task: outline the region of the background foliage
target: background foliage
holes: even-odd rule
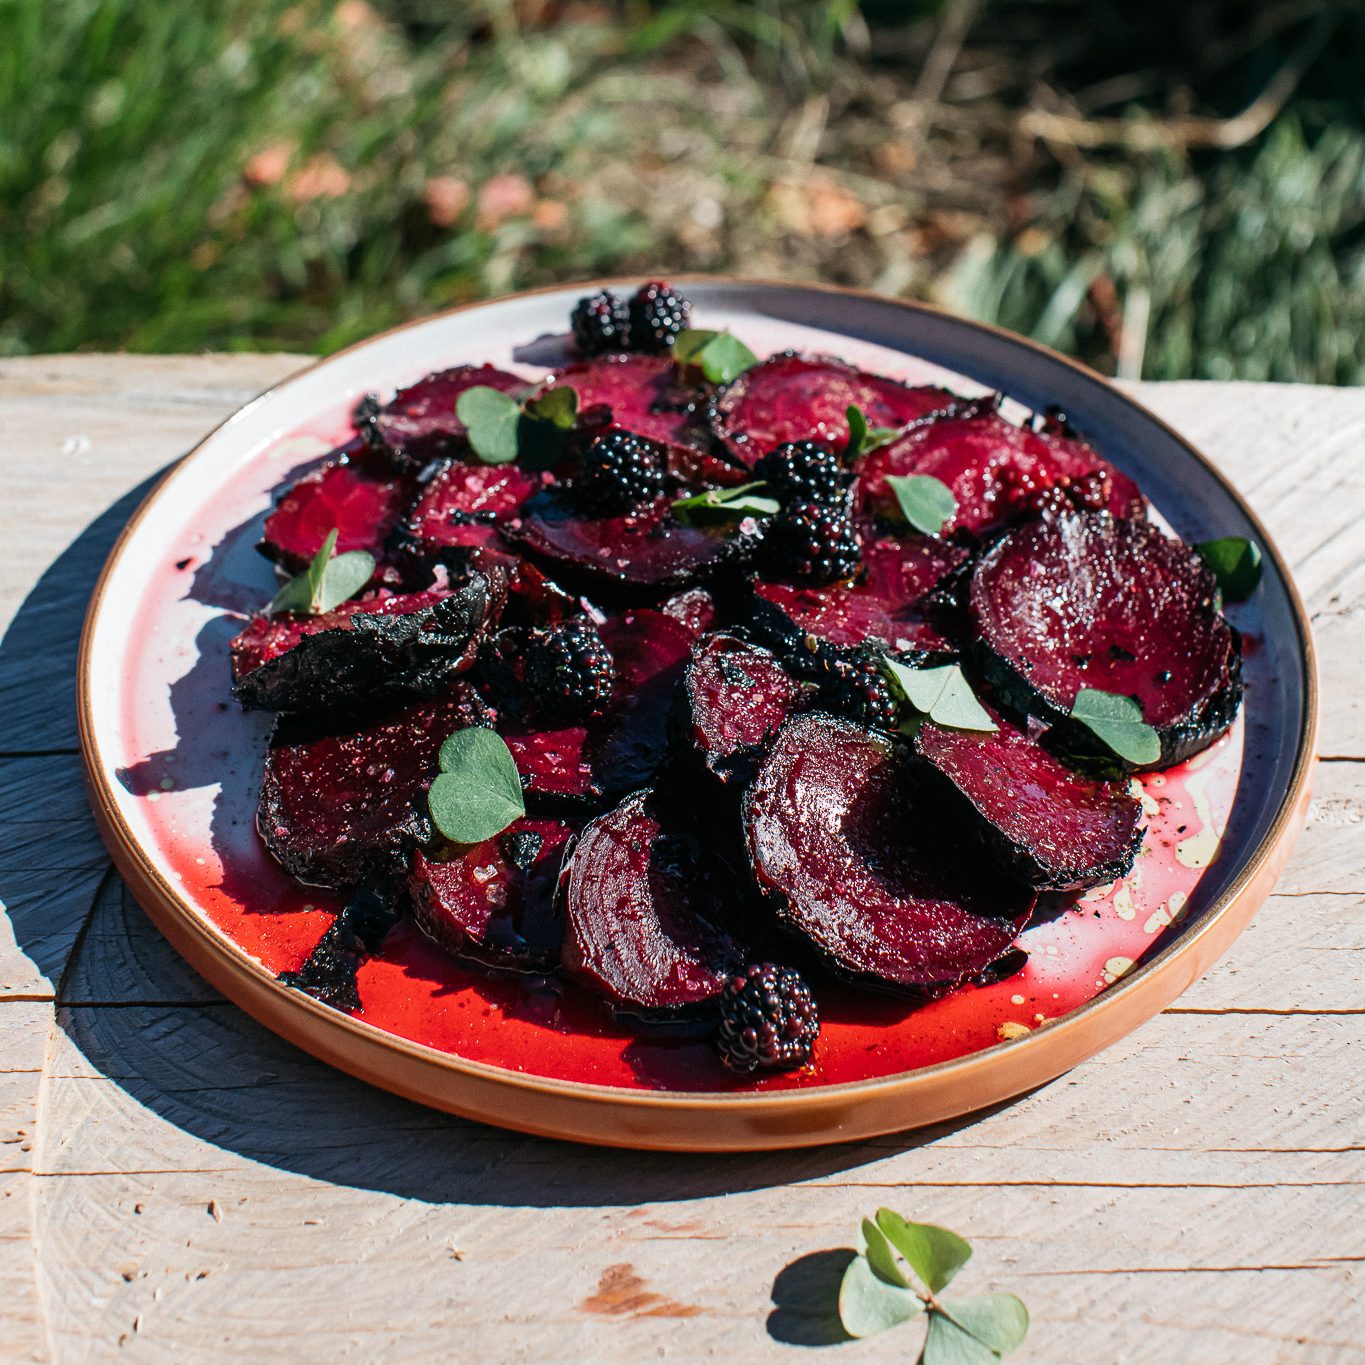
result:
[[[855,283],[940,303],[1015,328],[1124,375],[1362,382],[1365,369],[1365,7],[1346,1],[1129,0],[622,0],[617,4],[519,0],[214,0],[0,0],[0,354],[83,348],[329,350],[401,319],[481,295],[591,274],[718,270]]]

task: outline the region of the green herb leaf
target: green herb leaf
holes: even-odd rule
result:
[[[1240,602],[1249,597],[1261,579],[1263,564],[1261,551],[1256,544],[1242,537],[1225,537],[1196,544],[1194,548],[1215,576],[1225,599],[1230,602]]]
[[[679,334],[675,340],[672,353],[676,364],[698,366],[708,381],[718,384],[729,384],[740,374],[758,363],[758,357],[742,342],[730,333],[688,329]]]
[[[540,396],[526,402],[524,410],[526,415],[535,420],[549,423],[562,431],[571,431],[577,418],[578,398],[577,392],[572,386],[565,384],[552,387]]]
[[[971,1246],[955,1233],[936,1225],[910,1222],[890,1209],[879,1208],[876,1215],[876,1224],[933,1294],[937,1293],[948,1284],[972,1255]]]
[[[872,1336],[914,1318],[923,1312],[925,1307],[923,1300],[911,1289],[886,1282],[875,1274],[865,1256],[859,1255],[849,1263],[840,1286],[838,1306],[841,1323],[850,1336],[860,1338]]]
[[[756,491],[767,487],[763,482],[754,482],[731,488],[713,489],[675,501],[672,505],[672,513],[683,525],[697,525],[720,520],[740,519],[746,516],[772,516],[781,509],[777,499],[761,495]]]
[[[1013,1294],[992,1294],[948,1301],[942,1305],[943,1311],[958,1325],[998,1355],[1003,1356],[1018,1348],[1026,1338],[1030,1322],[1028,1311],[1022,1301]]]
[[[863,455],[888,443],[900,434],[899,428],[869,427],[864,413],[855,405],[851,405],[845,410],[849,429],[849,438],[843,453],[844,464],[851,464]]]
[[[1156,731],[1144,721],[1140,706],[1131,698],[1094,689],[1080,689],[1071,711],[1071,717],[1090,731],[1115,754],[1133,764],[1145,765],[1157,762],[1161,755],[1161,744]]]
[[[366,551],[352,551],[334,555],[339,532],[334,528],[328,535],[306,570],[284,584],[267,607],[267,614],[272,615],[287,612],[318,614],[330,611],[350,598],[370,581],[375,567],[374,557]]]
[[[896,498],[902,515],[911,526],[926,534],[937,535],[956,514],[957,504],[953,493],[941,480],[927,475],[898,476],[889,474],[885,479]]]
[[[454,732],[443,744],[439,756],[440,773],[432,783],[428,796],[428,807],[434,824],[447,839],[460,844],[475,844],[493,837],[525,813],[524,797],[515,762],[505,741],[493,730],[483,727],[473,727]]]
[[[519,427],[522,417],[521,405],[508,394],[487,386],[474,386],[460,394],[456,403],[456,415],[466,428],[471,448],[482,463],[496,465],[510,463],[517,458],[519,447]]]
[[[914,669],[889,656],[883,656],[883,667],[906,701],[936,724],[949,728],[983,732],[995,732],[999,728],[977,699],[959,665]]]
[[[895,1254],[885,1236],[872,1220],[864,1218],[861,1223],[859,1241],[859,1251],[867,1260],[874,1273],[885,1282],[903,1288],[909,1287],[909,1282],[897,1264]]]
[[[924,1346],[919,1365],[996,1365],[1000,1358],[997,1353],[963,1328],[943,1312],[933,1311],[930,1317]]]

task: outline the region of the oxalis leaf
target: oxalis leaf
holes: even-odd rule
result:
[[[1249,597],[1261,579],[1263,566],[1262,553],[1256,544],[1242,537],[1225,537],[1196,544],[1194,548],[1214,575],[1226,601],[1239,602]]]
[[[844,1328],[853,1337],[870,1337],[924,1313],[925,1303],[912,1289],[901,1285],[889,1284],[875,1273],[865,1256],[859,1254],[849,1263],[841,1282],[838,1301],[839,1318]]]
[[[949,728],[993,733],[998,727],[976,697],[960,666],[955,664],[931,668],[914,669],[889,656],[884,656],[882,661],[884,670],[907,702],[934,723]]]
[[[910,476],[886,475],[886,481],[896,498],[900,510],[906,521],[914,528],[926,534],[937,535],[956,514],[957,504],[952,491],[941,480],[927,475],[914,475]]]
[[[473,727],[454,732],[443,744],[439,756],[440,771],[428,793],[428,807],[435,826],[447,839],[460,844],[475,844],[493,837],[526,813],[524,799],[516,764],[506,743],[496,732],[485,727]]]
[[[930,1315],[927,1333],[919,1365],[995,1365],[1000,1359],[1000,1355],[968,1332],[944,1313],[936,1311]]]
[[[1141,707],[1132,698],[1095,689],[1084,688],[1079,691],[1070,713],[1072,719],[1085,727],[1120,758],[1137,765],[1157,763],[1161,755],[1161,743],[1156,731],[1143,720]]]
[[[1026,1338],[1030,1321],[1026,1307],[1017,1296],[1010,1294],[990,1294],[946,1301],[942,1306],[944,1313],[958,1325],[994,1352],[1002,1356],[1018,1348]]]
[[[562,431],[571,431],[577,418],[578,402],[577,390],[568,385],[560,385],[551,388],[538,397],[527,401],[524,408],[526,416],[552,425]]]
[[[733,488],[713,489],[675,501],[672,505],[673,515],[685,525],[695,525],[719,520],[740,519],[746,516],[772,516],[781,509],[778,500],[758,493],[768,485],[761,482],[754,482]]]
[[[487,386],[474,386],[460,394],[456,403],[456,416],[466,428],[471,449],[482,463],[498,465],[515,461],[519,450],[518,431],[522,416],[522,406],[508,394]]]
[[[672,353],[676,364],[698,366],[708,381],[718,384],[729,384],[740,374],[758,363],[758,357],[742,342],[730,333],[698,329],[690,329],[682,331],[675,340]]]
[[[852,464],[863,455],[888,443],[900,434],[899,428],[870,427],[864,414],[856,405],[850,405],[846,410],[846,418],[849,428],[849,438],[842,455],[845,464]]]
[[[288,581],[270,602],[266,613],[272,615],[287,612],[321,614],[330,611],[352,597],[370,581],[375,569],[375,558],[367,551],[350,551],[334,555],[339,533],[334,527],[305,571]]]
[[[947,1285],[973,1254],[970,1245],[955,1233],[936,1225],[910,1222],[888,1208],[879,1208],[876,1215],[876,1225],[907,1262],[931,1292],[937,1293]]]

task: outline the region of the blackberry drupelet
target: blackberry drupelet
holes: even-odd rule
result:
[[[773,551],[779,571],[804,584],[818,586],[849,578],[857,572],[861,562],[861,548],[854,526],[845,506],[826,506],[812,501],[800,501],[789,505],[774,522],[771,534]]]
[[[687,328],[691,314],[691,303],[664,281],[652,281],[642,286],[628,303],[630,347],[639,352],[664,353],[671,349],[679,333]]]
[[[844,649],[826,644],[819,654],[820,676],[820,701],[830,710],[860,724],[888,731],[896,729],[900,709],[899,703],[876,654],[860,649]]]
[[[580,352],[589,356],[628,349],[629,342],[630,315],[627,304],[610,291],[601,291],[595,294],[581,298],[571,312],[570,323],[573,337]]]
[[[829,447],[813,441],[802,441],[780,445],[760,459],[755,466],[755,477],[767,484],[773,495],[781,502],[809,501],[828,506],[841,505],[849,481],[836,455]]]
[[[613,658],[594,626],[583,621],[575,621],[558,627],[531,632],[528,638],[524,669],[525,682],[533,700],[546,719],[567,724],[580,723],[603,713],[609,704],[613,693],[616,675]]]
[[[607,516],[623,514],[655,500],[664,490],[666,462],[664,451],[656,443],[617,427],[593,438],[584,453],[574,485],[575,499],[582,510],[590,515]]]
[[[792,969],[765,963],[749,967],[728,982],[721,996],[721,1019],[715,1042],[722,1061],[731,1070],[742,1074],[762,1070],[792,1070],[808,1063],[820,1026],[816,1002],[801,976]]]

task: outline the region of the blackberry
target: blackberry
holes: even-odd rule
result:
[[[665,455],[660,445],[622,429],[614,428],[592,439],[582,457],[579,471],[574,484],[574,495],[581,509],[591,515],[604,516],[622,514],[656,499],[664,491]]]
[[[575,621],[558,627],[529,632],[524,667],[525,684],[538,708],[547,719],[567,724],[579,723],[604,713],[612,697],[616,676],[613,658],[593,625],[583,621]]]
[[[661,353],[669,351],[679,333],[688,327],[691,314],[691,303],[664,281],[652,281],[642,286],[628,303],[630,347],[635,351]]]
[[[745,1074],[760,1070],[791,1070],[808,1063],[820,1026],[816,1002],[801,976],[792,969],[765,963],[749,967],[728,982],[721,996],[721,1018],[715,1042],[723,1063],[732,1071]]]
[[[841,649],[827,644],[820,652],[820,700],[827,708],[860,724],[888,731],[895,730],[899,714],[899,704],[877,656],[865,651]]]
[[[771,531],[773,549],[779,570],[799,582],[815,586],[828,584],[852,577],[858,570],[861,560],[861,550],[856,531],[844,506],[825,506],[808,500],[792,503],[775,521]]]
[[[840,504],[847,486],[847,478],[836,455],[829,447],[813,441],[802,441],[780,445],[759,460],[754,471],[756,478],[766,483],[774,496],[781,502],[809,501],[829,506]]]
[[[610,291],[601,291],[595,294],[581,298],[571,312],[570,323],[573,336],[580,353],[588,356],[628,349],[630,318],[627,304]]]

